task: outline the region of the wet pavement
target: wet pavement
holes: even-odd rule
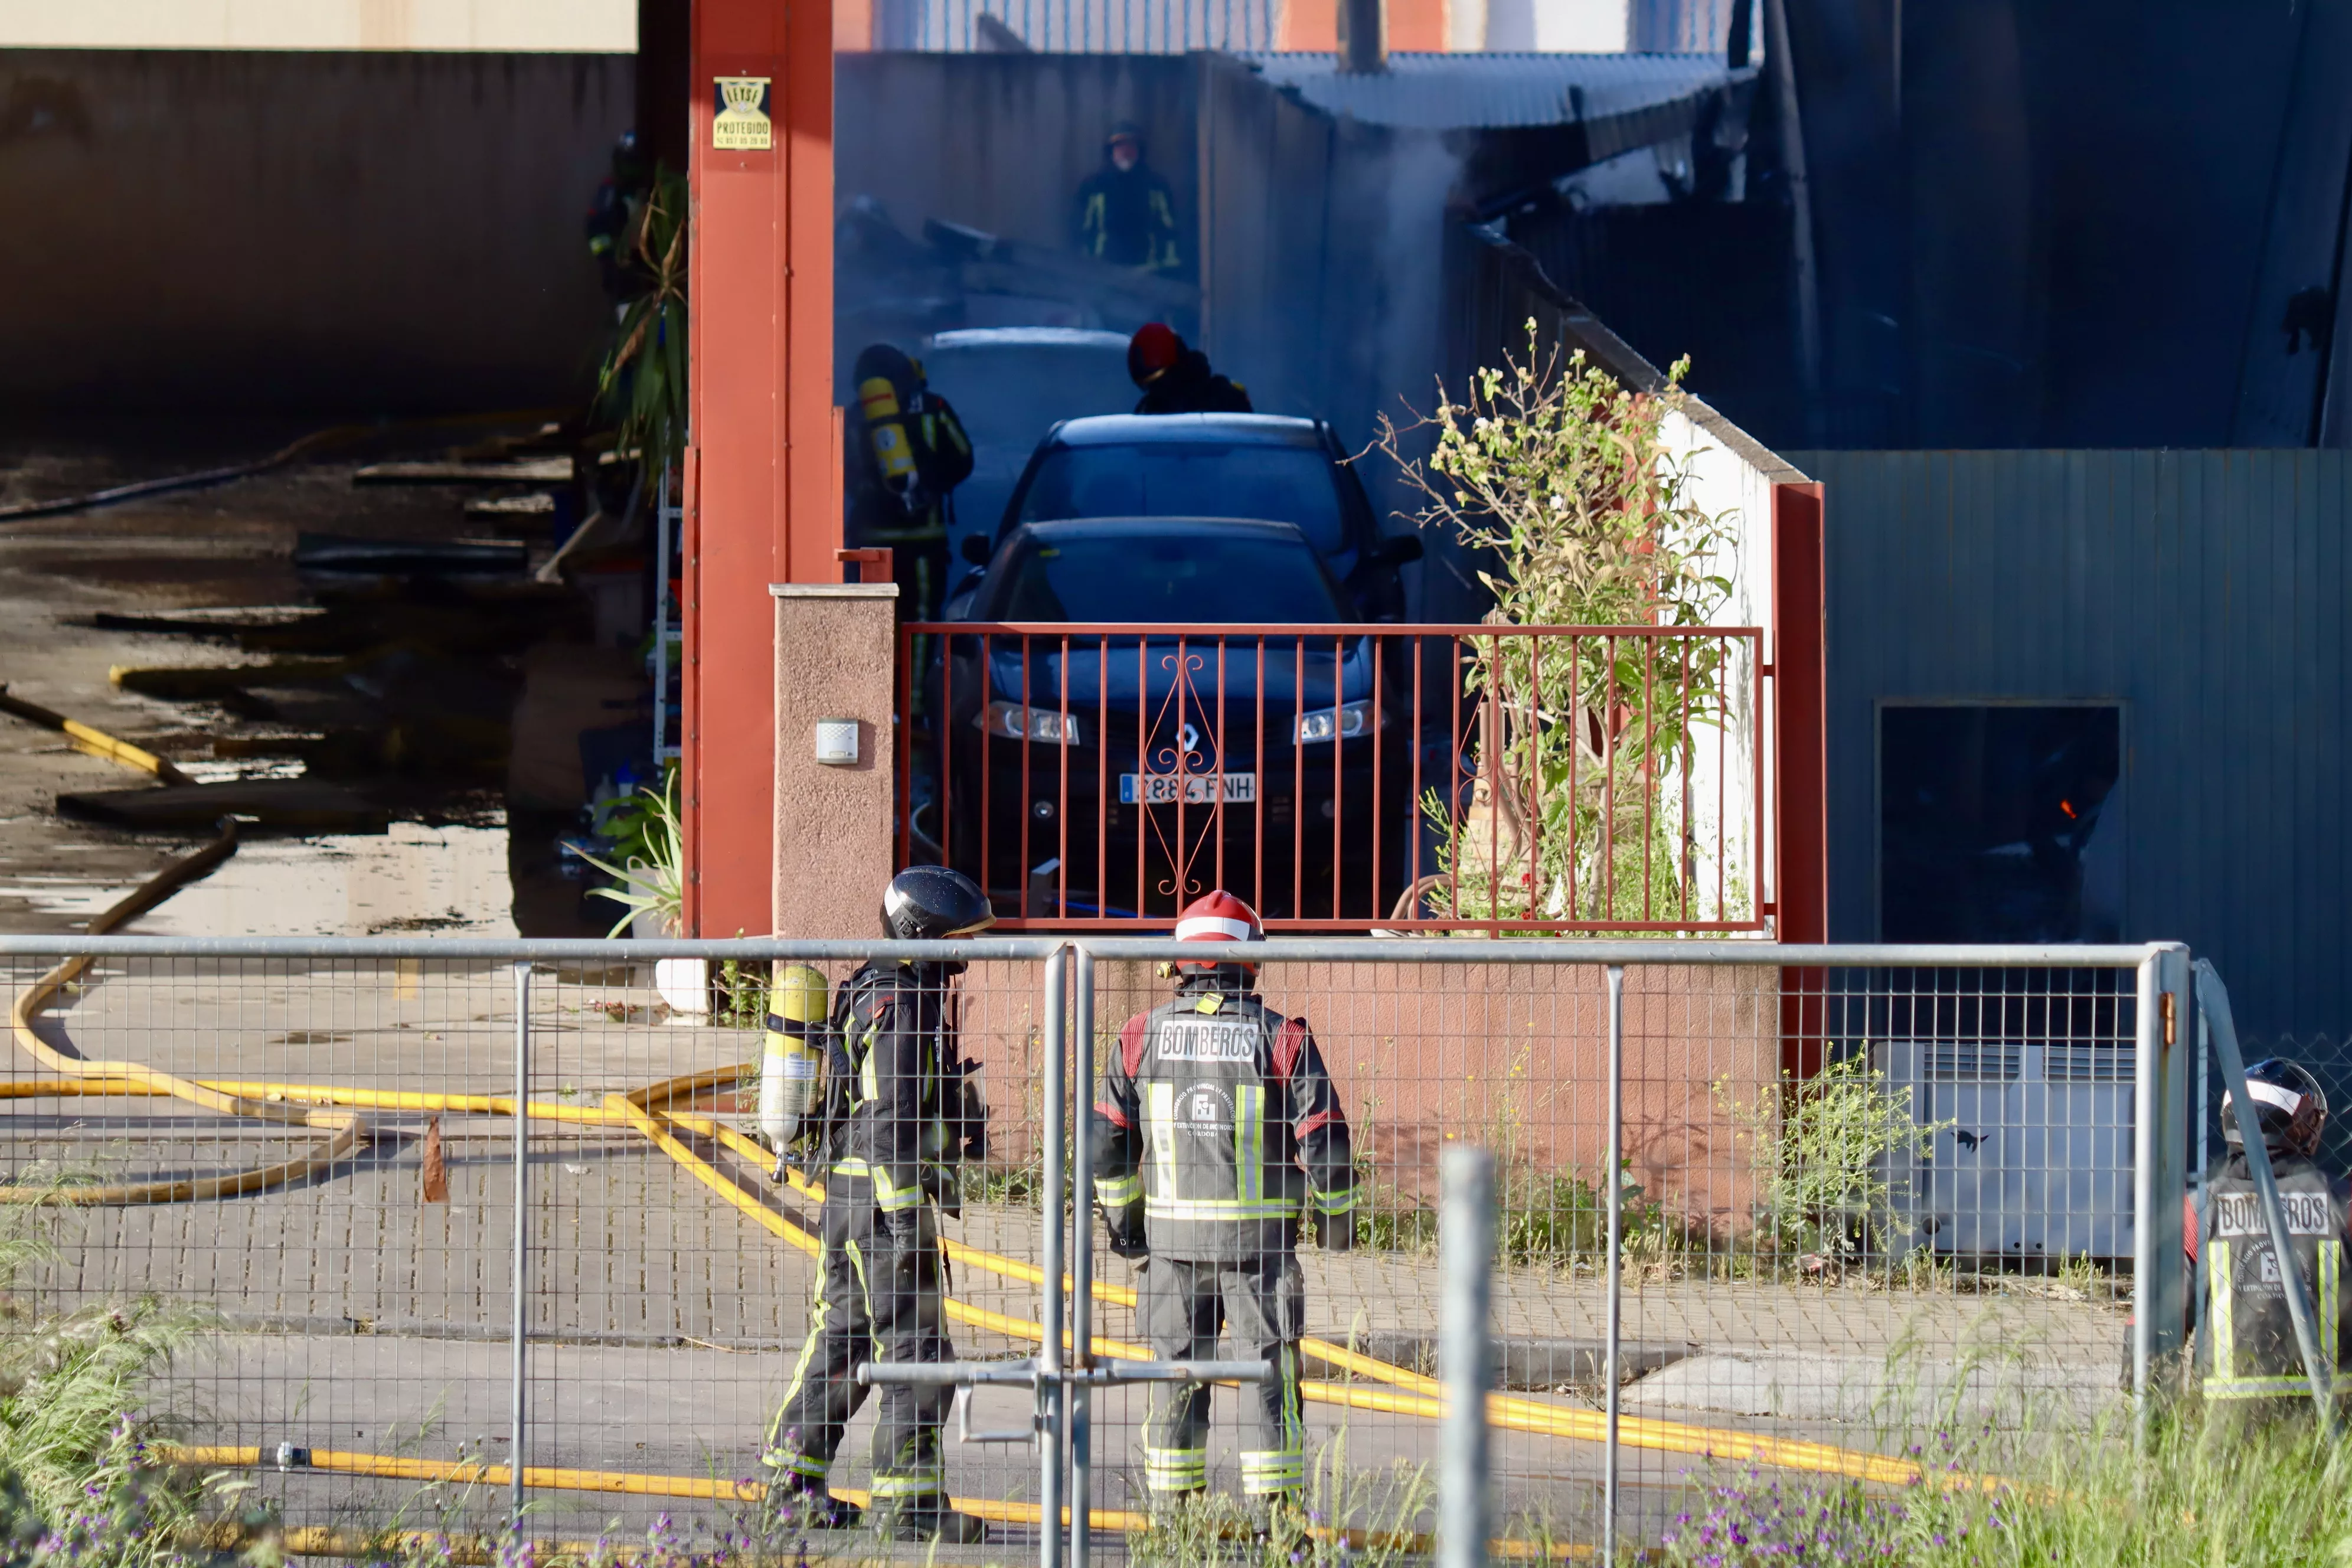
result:
[[[481,432],[440,429],[381,439],[259,477],[62,517],[0,523],[0,679],[11,692],[173,760],[199,782],[317,776],[315,763],[366,775],[370,760],[314,750],[349,722],[331,690],[307,689],[185,702],[136,694],[109,679],[114,668],[252,667],[279,657],[227,639],[100,626],[101,616],[295,621],[318,614],[317,594],[292,564],[297,534],[320,532],[406,542],[436,542],[502,532],[547,552],[547,518],[467,518],[467,488],[354,487],[351,475],[362,463],[411,451],[431,455]],[[395,818],[392,833],[327,837],[252,837],[230,865],[132,929],[149,931],[349,935],[437,930],[509,935],[516,931],[511,862],[520,858],[526,880],[556,888],[534,901],[536,935],[602,931],[574,887],[556,877],[552,829],[534,823],[527,855],[511,852],[500,776],[470,758],[468,767],[391,767],[358,780]],[[142,775],[73,750],[61,735],[0,717],[0,932],[70,930],[203,839],[186,832],[136,832],[65,820],[54,809],[59,795],[145,788]],[[18,426],[0,436],[0,503],[46,499],[254,458],[320,422],[110,419],[101,426]],[[494,733],[502,728],[516,677],[507,655],[457,658],[460,674],[480,674]],[[347,701],[365,733],[369,710]]]

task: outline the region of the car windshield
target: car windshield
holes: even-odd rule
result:
[[[1288,522],[1297,526],[1315,548],[1329,556],[1345,551],[1348,542],[1330,460],[1320,447],[1231,443],[1185,443],[1055,447],[1040,463],[1021,504],[1018,522],[1125,516],[1238,518]]]
[[[999,595],[997,613],[1003,620],[1034,622],[1180,623],[1213,625],[1325,623],[1346,619],[1314,554],[1300,542],[1254,531],[1223,535],[1205,529],[1195,532],[1129,538],[1095,537],[1032,542],[1020,552]]]

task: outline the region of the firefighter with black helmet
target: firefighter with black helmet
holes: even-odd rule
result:
[[[1297,1352],[1305,1318],[1304,1282],[1294,1251],[1303,1212],[1325,1250],[1347,1250],[1352,1244],[1358,1189],[1345,1112],[1306,1021],[1276,1013],[1255,994],[1255,966],[1216,959],[1218,944],[1261,939],[1264,928],[1249,904],[1220,889],[1187,907],[1176,925],[1179,941],[1202,945],[1202,958],[1180,961],[1175,998],[1126,1023],[1094,1111],[1097,1201],[1119,1255],[1147,1258],[1139,1295],[1139,1327],[1161,1359],[1213,1357],[1221,1331],[1230,1331],[1235,1355],[1272,1362],[1276,1376],[1244,1394],[1252,1446],[1239,1455],[1243,1493],[1262,1502],[1295,1498],[1306,1479]],[[1209,1390],[1205,1384],[1155,1385],[1144,1429],[1146,1486],[1158,1503],[1206,1489]]]
[[[2232,1100],[2225,1093],[2221,1118],[2230,1152],[2207,1184],[2205,1212],[2189,1231],[2192,1261],[2202,1252],[2207,1307],[2195,1351],[2200,1389],[2211,1413],[2257,1424],[2309,1414],[2311,1392],[2284,1293],[2281,1263],[2252,1176]],[[2344,1289],[2347,1239],[2352,1233],[2352,1183],[2326,1172],[2315,1160],[2328,1111],[2325,1092],[2310,1072],[2290,1059],[2273,1058],[2250,1066],[2246,1077],[2286,1219],[2293,1261],[2315,1312],[2321,1353],[2334,1368],[2352,1343],[2352,1300]]]
[[[985,1110],[961,1061],[949,992],[963,963],[898,959],[869,962],[838,990],[831,1016],[836,1058],[827,1074],[828,1122],[822,1135],[825,1170],[817,1303],[784,1400],[770,1429],[764,1460],[775,1474],[770,1499],[778,1516],[817,1528],[849,1528],[860,1521],[858,1510],[827,1494],[824,1480],[845,1427],[867,1394],[854,1375],[860,1362],[941,1363],[953,1358],[944,1329],[942,1272],[934,1204],[953,1205],[957,1160],[985,1156]],[[950,1510],[945,1494],[940,1436],[950,1393],[946,1387],[884,1386],[872,1449],[872,1500],[885,1534],[896,1539],[973,1542],[985,1537],[982,1521]],[[887,885],[881,911],[884,935],[897,941],[927,941],[970,936],[994,923],[987,896],[964,875],[939,866],[903,870]]]

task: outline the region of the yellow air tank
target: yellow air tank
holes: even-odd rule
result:
[[[771,1009],[767,1016],[758,1114],[760,1130],[780,1156],[816,1106],[824,1058],[824,1034],[828,1016],[828,985],[823,973],[803,963],[780,966],[771,994]]]

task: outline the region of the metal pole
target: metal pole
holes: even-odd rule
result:
[[[522,1526],[527,1423],[526,1387],[528,1344],[528,1171],[529,1017],[530,963],[523,962],[513,964],[516,1016],[514,1067],[513,1210],[513,1246],[511,1264],[510,1384],[509,1459],[510,1463],[510,1528],[519,1534]]]
[[[2211,1019],[2211,1034],[2220,1057],[2225,1093],[2229,1095],[2240,1131],[2249,1173],[2255,1187],[2278,1265],[2278,1272],[2322,1434],[2332,1443],[2336,1426],[2329,1363],[2325,1359],[2306,1282],[2294,1262],[2289,1227],[2255,1107],[2249,1093],[2242,1055],[2226,990],[2210,961],[2198,960],[2195,971],[2200,1008]]]
[[[1441,1160],[1441,1248],[1442,1298],[1440,1376],[1444,1393],[1441,1453],[1437,1561],[1439,1568],[1485,1568],[1492,1531],[1487,1394],[1492,1383],[1491,1289],[1495,1226],[1495,1156],[1485,1149],[1458,1146],[1444,1150]]]
[[[1094,1152],[1091,1136],[1091,1111],[1095,1080],[1095,974],[1093,954],[1082,946],[1076,949],[1073,1019],[1076,1097],[1072,1183],[1074,1224],[1071,1303],[1073,1342],[1071,1366],[1081,1371],[1091,1366],[1093,1234],[1090,1204]],[[1069,1391],[1066,1401],[1069,1443],[1071,1521],[1068,1557],[1069,1568],[1087,1568],[1090,1554],[1090,1388],[1083,1383]]]
[[[2155,1305],[2147,1288],[2157,1273],[2157,1141],[2160,1133],[2157,1094],[2159,1041],[2158,1028],[2158,990],[2153,957],[2141,962],[2137,973],[2134,1173],[2133,1180],[2135,1311],[2132,1320],[2130,1347],[2136,1443],[2144,1448],[2149,1437],[2152,1415],[2150,1394],[2155,1329]]]
[[[656,497],[656,551],[654,578],[654,710],[651,756],[655,772],[654,785],[657,790],[661,785],[667,734],[667,693],[668,671],[668,644],[667,620],[670,539],[669,473],[666,465],[658,479]]]
[[[1067,1102],[1066,1025],[1067,947],[1055,950],[1045,965],[1044,1048],[1044,1203],[1042,1247],[1042,1338],[1037,1384],[1040,1467],[1040,1568],[1062,1568],[1065,1540],[1060,1522],[1063,1504],[1063,1412],[1066,1401],[1063,1347],[1065,1184],[1064,1134]]]
[[[2200,1222],[2209,1210],[2210,1199],[2207,1189],[2210,1166],[2210,1079],[2211,1040],[2210,1021],[2201,1005],[2198,1008],[2198,1045],[2195,1147],[2196,1164],[2192,1176],[2196,1215]],[[2206,1313],[2208,1302],[2207,1270],[2209,1260],[2205,1249],[2200,1246],[2194,1278],[2189,1281],[2191,1313],[2189,1344],[2192,1351],[2206,1331]]]
[[[1617,1560],[1622,1368],[1622,1291],[1623,1010],[1624,968],[1613,964],[1607,967],[1609,1048],[1606,1224],[1607,1310],[1606,1313],[1604,1486],[1601,1562],[1612,1564]]]

